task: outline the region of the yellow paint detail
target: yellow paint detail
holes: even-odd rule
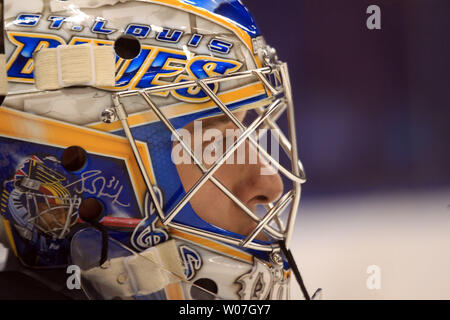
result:
[[[200,104],[184,103],[161,108],[161,110],[168,119],[173,118],[194,113],[215,107],[217,105],[212,101]],[[218,95],[218,96],[223,103],[228,104],[241,100],[244,97],[248,98],[249,97],[260,95],[265,93],[264,87],[261,83],[257,83],[244,87]],[[144,112],[132,115],[129,115],[128,122],[131,128],[148,123],[160,121],[153,111],[149,110]],[[106,124],[102,122],[94,123],[87,126],[90,128],[103,131],[114,131],[122,129],[122,124],[118,121],[110,124]],[[244,105],[243,109],[246,109]]]
[[[180,283],[175,283],[173,284],[169,284],[165,289],[168,301],[169,300],[184,300],[183,297],[182,289]]]
[[[26,64],[24,68],[21,71],[21,73],[26,74],[31,74],[33,72],[34,68],[34,64],[32,59],[30,59]]]
[[[34,70],[34,64],[33,59],[29,59],[25,66],[22,70],[21,73],[26,74],[31,74]],[[48,48],[49,46],[48,42],[44,41],[41,41],[38,45],[35,50],[35,52],[37,52],[42,49]]]
[[[142,45],[142,50],[149,50],[149,51],[142,65],[141,65],[136,73],[126,86],[118,87],[105,87],[105,89],[110,90],[119,91],[130,90],[130,88],[134,88],[135,84],[139,82],[142,77],[148,69],[150,64],[153,63],[156,56],[156,47],[148,45]],[[116,78],[116,83],[120,80],[127,69],[129,65],[134,60],[129,60],[124,63],[124,65],[121,70],[117,73]]]
[[[198,236],[186,233],[179,230],[173,229],[175,228],[170,228],[170,234],[175,237],[181,238],[207,248],[209,248],[214,251],[220,252],[226,255],[251,263],[253,263],[253,259],[251,255],[220,243],[215,241],[211,240]]]
[[[144,2],[151,2],[160,4],[181,9],[188,12],[195,13],[206,18],[211,21],[216,22],[220,25],[224,26],[233,31],[238,38],[243,41],[252,54],[258,67],[259,69],[262,65],[259,58],[253,53],[253,44],[252,39],[249,34],[239,27],[225,18],[214,14],[206,10],[192,5],[187,3],[183,3],[177,0],[144,0]],[[112,42],[107,40],[96,40],[95,43],[100,43],[104,44]],[[83,39],[85,38],[77,37],[76,36],[77,40]],[[74,43],[74,38],[69,44]]]
[[[283,274],[283,280],[286,280],[290,278],[291,276],[291,272],[290,270],[288,271],[284,271]]]
[[[15,110],[2,107],[0,110],[0,119],[2,119],[2,124],[0,127],[0,136],[12,137],[27,141],[65,148],[72,146],[76,142],[89,153],[122,159],[126,162],[129,169],[130,175],[140,203],[143,203],[145,195],[147,189],[127,139],[125,138],[106,133],[53,120],[44,118]],[[151,181],[155,182],[154,176],[150,159],[150,155],[146,144],[142,142],[137,142],[137,146]]]
[[[237,61],[227,60],[211,57],[207,57],[208,62],[203,68],[204,72],[209,76],[207,77],[213,77],[227,75],[233,73],[237,71],[241,68],[243,64]],[[205,56],[198,56],[193,58],[187,63],[186,68],[188,75],[180,75],[174,82],[178,83],[183,81],[196,80],[197,78],[193,73],[191,69],[192,64],[200,60],[205,59]],[[183,96],[178,94],[176,90],[172,90],[172,95],[179,100],[187,102],[192,102],[197,103],[202,102],[206,102],[210,100],[209,96],[202,99],[197,98],[195,99]],[[217,62],[225,62],[234,63],[235,65],[233,68],[229,69],[222,75],[213,71],[216,66],[217,66]],[[189,94],[193,95],[198,94],[201,89],[198,85],[196,88],[192,87],[188,89]],[[216,94],[219,88],[219,84],[216,83],[212,86],[215,87],[211,90]]]

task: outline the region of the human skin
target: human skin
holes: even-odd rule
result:
[[[273,203],[281,196],[283,189],[281,177],[275,172],[270,175],[260,173],[269,169],[269,165],[263,162],[260,156],[254,157],[257,161],[251,161],[250,152],[256,152],[247,140],[245,147],[245,161],[241,164],[236,163],[232,164],[225,163],[213,176],[218,180],[250,209],[254,212],[257,205]],[[198,216],[209,223],[226,230],[246,236],[250,234],[258,224],[253,220],[216,186],[208,180],[190,200],[191,205]],[[191,160],[189,163],[178,164],[177,169],[182,183],[186,191],[190,190],[202,176],[201,169]],[[228,129],[238,129],[235,125],[224,116],[201,120],[203,129],[213,127],[221,132],[225,138]],[[194,122],[185,127],[192,137],[194,136]],[[245,111],[234,114],[241,122],[245,116]],[[210,161],[202,159],[206,168],[212,167]],[[202,142],[201,150],[207,147],[212,141]],[[191,147],[194,151],[196,141],[192,138]],[[256,239],[265,240],[264,235],[259,235]],[[234,155],[234,159],[238,159],[237,150]],[[223,146],[223,155],[227,147]],[[174,147],[179,143],[175,142]]]

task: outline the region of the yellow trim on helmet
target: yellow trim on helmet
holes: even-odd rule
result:
[[[267,93],[265,90],[263,85],[259,82],[239,88],[239,89],[227,92],[217,95],[224,104],[233,103],[243,99],[243,97],[247,99],[253,97]],[[191,114],[216,107],[216,104],[212,101],[200,104],[183,103],[161,108],[163,112],[169,119]],[[159,119],[152,110],[142,112],[131,115],[130,114],[127,120],[130,127],[134,127],[149,123],[157,122]],[[108,125],[102,122],[93,123],[86,126],[90,128],[103,131],[111,132],[123,129],[121,121],[117,121]],[[245,110],[261,106],[261,103],[265,105],[267,103],[264,99],[263,102],[259,102],[255,105],[251,104],[248,106],[243,106],[241,110]]]
[[[197,235],[189,234],[173,228],[169,229],[171,236],[185,240],[196,244],[207,249],[222,253],[228,256],[253,264],[253,259],[252,255],[242,251],[240,251],[229,246],[223,244]]]

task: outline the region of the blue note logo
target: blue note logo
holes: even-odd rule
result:
[[[197,272],[202,266],[202,260],[200,254],[193,249],[187,246],[183,245],[179,247],[180,256],[181,256],[185,271],[185,274],[188,281],[194,278]]]
[[[158,245],[165,242],[169,239],[169,235],[164,228],[158,225],[159,219],[155,206],[148,192],[145,199],[145,217],[139,224],[134,231],[131,240],[133,247],[139,251],[144,251],[150,248]],[[155,192],[159,198],[159,203],[162,207],[163,201],[162,193],[159,189],[155,188]]]

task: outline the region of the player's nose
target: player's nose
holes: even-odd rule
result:
[[[276,170],[260,157],[260,159],[256,165],[248,165],[248,169],[242,172],[245,177],[246,178],[241,180],[242,182],[239,188],[239,198],[251,208],[259,204],[267,204],[272,203],[278,200],[282,194],[283,190],[283,183],[280,176]]]

